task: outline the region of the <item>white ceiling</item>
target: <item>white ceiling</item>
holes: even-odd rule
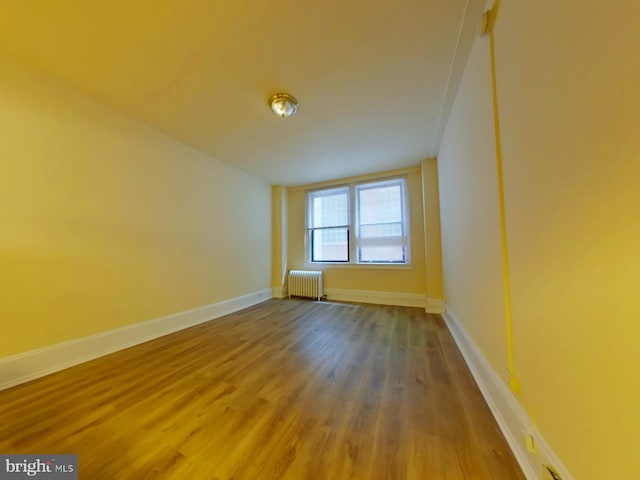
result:
[[[0,19],[0,52],[70,85],[232,165],[255,175],[272,184],[297,185],[417,165],[424,158],[435,156],[450,107],[485,1],[471,0],[327,0],[316,2],[289,0],[117,0],[102,2],[85,0],[34,0],[3,3]],[[297,97],[301,105],[295,117],[280,120],[266,106],[269,95],[282,90]]]

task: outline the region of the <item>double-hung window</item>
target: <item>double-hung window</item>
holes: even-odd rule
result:
[[[310,262],[356,263],[361,264],[409,264],[409,231],[405,177],[399,177],[390,179],[362,182],[336,187],[307,191],[307,236],[308,254]]]
[[[349,186],[308,192],[308,216],[307,220],[309,234],[310,258],[312,262],[349,262],[350,212],[349,204],[350,196]]]

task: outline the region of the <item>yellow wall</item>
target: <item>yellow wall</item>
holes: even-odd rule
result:
[[[441,231],[438,178],[437,161],[435,158],[422,160],[421,169],[424,223],[423,223],[425,239],[426,273],[426,286],[427,296],[432,299],[443,299],[442,263],[441,252]]]
[[[422,200],[422,183],[420,169],[414,168],[406,171],[409,199],[411,238],[411,256],[412,264],[410,268],[372,268],[368,266],[337,266],[313,265],[312,269],[325,271],[325,288],[426,294],[426,284],[424,223]],[[293,269],[305,268],[305,191],[320,185],[308,185],[288,189],[289,233],[289,267]],[[331,183],[336,184],[345,183],[355,179],[341,179]],[[359,177],[357,179],[376,178],[376,174],[365,177]],[[389,176],[388,172],[381,176]],[[437,291],[437,286],[433,288]]]
[[[275,297],[282,298],[285,293],[282,289],[286,287],[286,277],[288,260],[287,257],[288,223],[287,204],[287,188],[283,186],[272,186],[272,257],[271,286]]]
[[[515,372],[522,386],[518,398],[548,442],[577,479],[636,478],[640,467],[640,304],[637,300],[640,283],[640,93],[640,64],[636,59],[640,46],[640,5],[630,0],[607,3],[579,0],[526,2],[502,1],[495,29],[498,92],[504,167],[505,205],[511,283]],[[488,39],[478,38],[472,51],[439,154],[445,289],[448,303],[501,376],[506,364],[502,280],[500,274],[500,238],[490,97]]]
[[[0,325],[0,357],[91,334],[234,297],[268,287],[270,275],[270,186],[260,181],[45,78],[2,60],[0,64],[0,287]]]
[[[501,375],[506,368],[505,322],[497,183],[492,123],[492,114],[488,42],[479,39],[473,46],[456,98],[440,149],[438,161],[440,197],[444,288],[447,307],[453,312],[484,353],[491,364]]]

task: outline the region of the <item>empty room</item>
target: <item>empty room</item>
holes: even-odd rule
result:
[[[553,0],[328,0],[324,2],[192,0],[78,1],[0,1],[0,479],[407,480],[633,480],[640,471],[640,174],[640,3],[631,1]]]

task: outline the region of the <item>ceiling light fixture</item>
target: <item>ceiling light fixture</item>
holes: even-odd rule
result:
[[[270,97],[269,101],[269,105],[273,112],[277,115],[283,118],[289,117],[295,114],[298,108],[298,102],[293,96],[286,93],[277,93]]]

